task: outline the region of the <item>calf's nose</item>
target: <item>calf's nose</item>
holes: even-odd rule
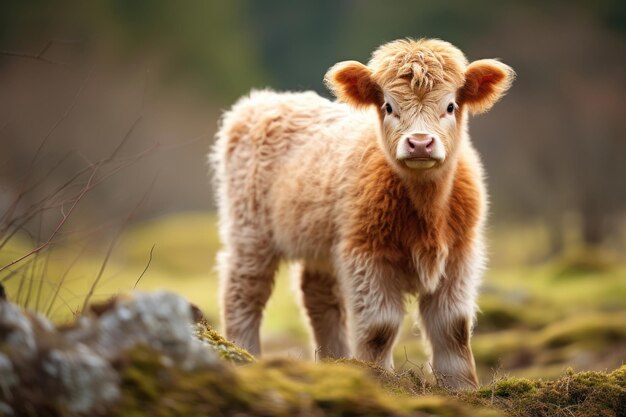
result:
[[[415,134],[405,137],[405,148],[407,152],[409,158],[430,158],[434,147],[435,140],[432,135],[424,134]]]

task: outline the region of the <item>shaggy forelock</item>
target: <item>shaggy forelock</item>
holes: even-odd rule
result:
[[[458,89],[464,84],[464,72],[467,65],[467,60],[461,51],[449,43],[440,40],[412,39],[404,39],[387,43],[376,50],[368,64],[373,73],[373,78],[382,88],[390,90],[396,90],[404,94],[408,89],[419,96],[437,89]]]

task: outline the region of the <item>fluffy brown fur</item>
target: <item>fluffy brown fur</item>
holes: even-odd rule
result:
[[[459,389],[478,386],[469,339],[476,309],[475,300],[484,259],[483,234],[487,203],[481,164],[467,133],[467,114],[487,111],[509,88],[514,71],[496,60],[482,60],[469,64],[460,50],[440,40],[399,40],[379,47],[367,66],[355,61],[340,62],[328,71],[324,80],[340,101],[331,102],[313,93],[252,92],[224,115],[212,154],[224,250],[219,255],[223,324],[226,335],[253,353],[260,354],[259,328],[264,306],[271,292],[275,272],[280,258],[297,262],[297,274],[316,343],[323,356],[354,356],[391,367],[393,344],[403,317],[405,294],[419,294],[420,319],[425,339],[432,348],[432,365],[443,383]]]

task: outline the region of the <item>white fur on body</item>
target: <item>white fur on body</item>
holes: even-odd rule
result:
[[[466,133],[462,133],[456,163],[462,160],[476,181],[481,197],[481,220],[473,228],[470,254],[451,257],[447,246],[436,249],[434,268],[421,261],[432,253],[417,251],[395,262],[354,251],[347,240],[354,231],[359,207],[355,207],[354,196],[359,194],[359,180],[369,167],[363,162],[369,152],[382,152],[377,145],[380,130],[376,110],[358,111],[344,104],[327,100],[314,93],[277,93],[270,91],[255,91],[235,104],[224,116],[212,154],[220,222],[220,234],[224,247],[218,259],[221,286],[222,316],[225,335],[258,356],[260,352],[259,328],[264,307],[270,295],[277,266],[280,258],[300,262],[304,305],[309,315],[317,347],[326,356],[351,356],[377,362],[388,368],[392,366],[392,350],[404,313],[404,296],[420,293],[420,316],[424,337],[432,345],[433,367],[453,387],[475,387],[474,365],[468,343],[458,347],[453,340],[456,320],[461,317],[470,332],[476,309],[476,293],[483,262],[482,230],[485,202],[481,165]]]

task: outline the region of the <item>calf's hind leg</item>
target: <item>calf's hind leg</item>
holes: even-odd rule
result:
[[[329,357],[339,358],[348,357],[350,353],[348,341],[347,316],[342,292],[336,277],[330,272],[326,270],[303,265],[300,270],[300,284],[303,295],[303,305],[308,315],[314,336],[317,356],[322,358]]]
[[[278,262],[278,256],[270,250],[266,242],[260,241],[250,241],[248,238],[246,244],[229,244],[218,256],[218,267],[220,278],[222,326],[226,337],[246,349],[255,356],[261,354],[259,331],[264,308],[271,294]]]

